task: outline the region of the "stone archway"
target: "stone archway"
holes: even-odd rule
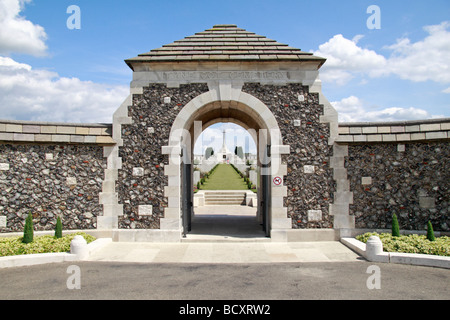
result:
[[[185,153],[181,158],[182,149],[192,151],[193,143],[204,127],[209,126],[211,123],[226,120],[244,125],[245,129],[253,129],[257,136],[258,145],[270,145],[270,167],[262,169],[260,174],[283,178],[287,173],[287,166],[281,163],[281,155],[289,153],[289,146],[284,146],[277,121],[269,108],[256,98],[241,91],[241,86],[233,85],[229,82],[215,87],[210,87],[210,91],[200,95],[191,101],[181,110],[173,123],[170,133],[169,145],[162,147],[162,152],[169,156],[169,164],[165,173],[168,177],[168,185],[165,189],[165,194],[168,198],[168,206],[165,211],[165,217],[161,227],[166,226],[170,228],[182,230],[181,207],[182,184],[180,176],[182,163],[190,160]],[[281,184],[273,186],[270,198],[269,217],[270,221],[270,234],[273,239],[285,240],[287,230],[292,228],[291,219],[287,217],[287,210],[283,205],[283,199],[287,194],[287,188]],[[201,125],[200,132],[194,128],[196,123]],[[262,156],[262,152],[257,152]]]
[[[200,129],[217,121],[231,121],[253,130],[257,140],[262,136],[266,137],[271,161],[265,177],[272,177],[266,185],[271,185],[270,205],[271,241],[295,241],[333,239],[354,227],[354,217],[348,212],[352,199],[345,166],[346,146],[336,142],[339,136],[337,113],[322,93],[318,70],[325,63],[324,59],[255,34],[232,25],[219,25],[125,61],[133,71],[133,80],[130,86],[130,95],[113,115],[113,135],[116,145],[103,148],[107,163],[100,202],[103,206],[103,215],[97,218],[97,229],[112,230],[119,241],[180,241],[182,232],[181,215],[181,152],[192,148],[196,122],[201,122]],[[201,54],[191,45],[196,45],[204,49]],[[227,53],[219,54],[221,45]],[[229,51],[230,44],[235,44],[234,49]],[[251,48],[240,48],[251,43]]]

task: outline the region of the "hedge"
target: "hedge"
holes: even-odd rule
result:
[[[450,237],[446,236],[436,237],[434,242],[427,239],[426,235],[419,235],[415,234],[409,235],[401,235],[396,237],[389,233],[383,233],[379,234],[375,232],[370,232],[357,236],[356,239],[362,242],[366,243],[370,236],[378,236],[383,244],[383,250],[386,252],[418,253],[423,254],[446,256],[450,256]]]
[[[61,238],[57,238],[51,235],[39,236],[35,236],[33,241],[27,244],[23,243],[23,237],[19,236],[15,237],[10,237],[0,238],[0,256],[8,256],[21,255],[45,253],[70,252],[70,243],[76,235],[81,235],[85,238],[87,243],[93,242],[96,238],[83,232],[72,233]]]

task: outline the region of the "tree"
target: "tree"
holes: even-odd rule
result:
[[[431,221],[428,221],[427,235],[427,239],[430,241],[435,241],[434,231],[432,225]]]
[[[210,157],[214,155],[214,151],[212,147],[208,147],[205,151],[205,159],[209,159]]]
[[[31,211],[26,219],[24,229],[24,233],[22,242],[26,244],[33,242],[34,235],[33,222],[33,218],[31,213]]]
[[[235,152],[235,156],[236,154],[239,158],[244,159],[244,155],[243,150],[241,146],[236,146],[235,149],[234,154]]]
[[[400,236],[399,225],[396,214],[394,212],[392,219],[392,235],[393,237],[397,237]]]
[[[60,239],[58,238],[62,238],[62,225],[60,217],[59,218],[58,216],[56,225],[55,230],[55,238]]]

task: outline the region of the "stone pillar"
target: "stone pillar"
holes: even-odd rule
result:
[[[348,146],[344,145],[339,145],[335,143],[333,146],[333,155],[330,159],[330,165],[333,169],[333,177],[336,182],[336,191],[334,194],[334,203],[329,205],[329,213],[334,216],[334,229],[341,229],[340,236],[341,237],[347,236],[350,231],[355,228],[355,221],[354,216],[350,216],[349,205],[353,203],[353,194],[350,189],[347,171],[344,164],[345,162],[345,156],[348,156]]]

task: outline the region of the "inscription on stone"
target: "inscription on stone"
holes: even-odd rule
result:
[[[311,165],[305,165],[304,168],[304,173],[310,174],[315,173],[315,166]]]
[[[322,220],[322,211],[320,210],[309,210],[307,211],[308,217],[308,221],[318,221]]]
[[[144,169],[140,167],[137,167],[133,168],[133,176],[144,176]]]
[[[163,79],[166,81],[195,80],[280,80],[287,79],[287,72],[271,71],[203,71],[187,71],[185,72],[163,72]]]
[[[138,209],[139,211],[139,215],[142,216],[150,216],[152,215],[153,207],[152,205],[139,205]]]

